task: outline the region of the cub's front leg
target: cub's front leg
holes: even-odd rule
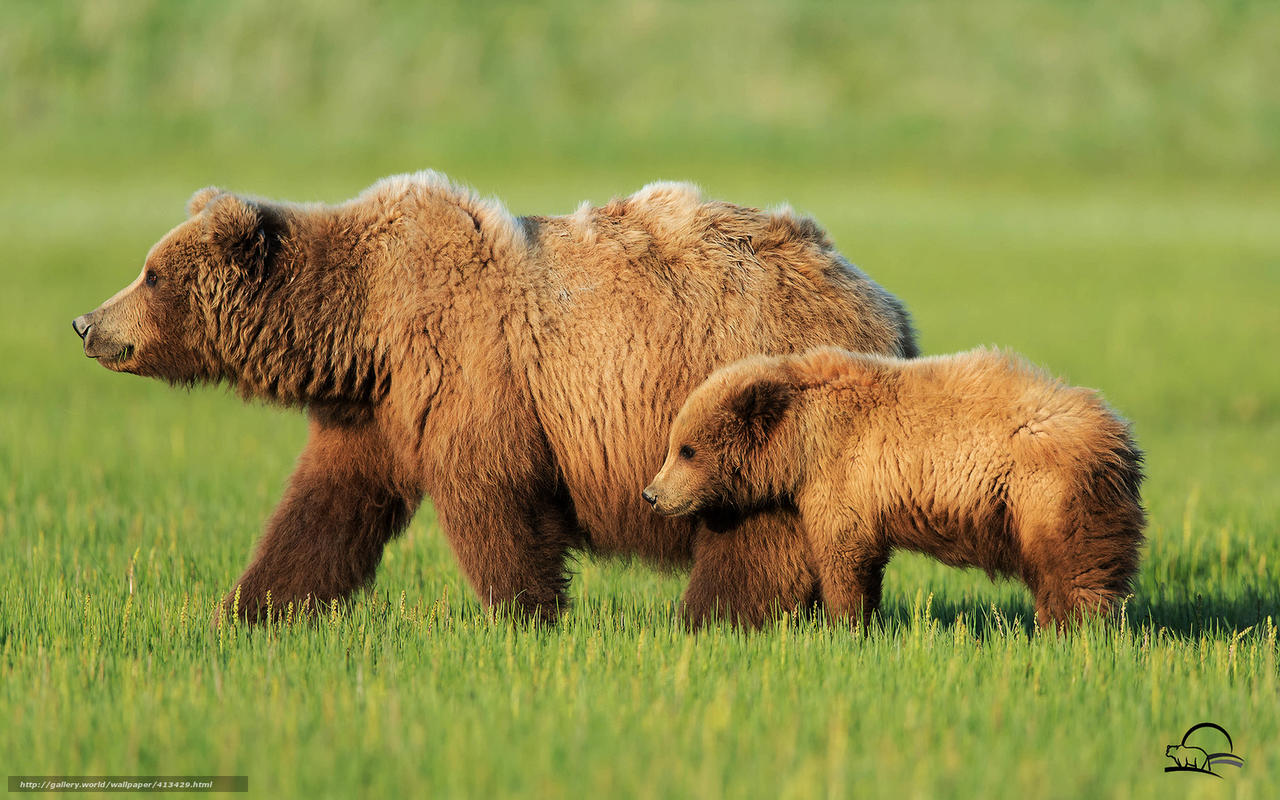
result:
[[[794,510],[776,509],[732,520],[723,530],[720,525],[713,530],[705,523],[699,522],[694,545],[694,564],[681,606],[681,615],[688,626],[694,629],[723,620],[749,628],[759,628],[779,615],[813,603],[817,586],[803,524]]]
[[[805,517],[820,583],[824,607],[829,621],[865,626],[879,609],[881,601],[883,574],[891,553],[871,525],[855,514],[830,510],[825,512],[812,509]]]

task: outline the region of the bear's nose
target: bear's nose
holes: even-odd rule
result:
[[[83,340],[87,334],[92,324],[88,320],[88,314],[76,318],[72,321],[73,328],[79,337]]]
[[[651,487],[647,487],[642,493],[642,498],[652,506],[656,503],[657,498]]]

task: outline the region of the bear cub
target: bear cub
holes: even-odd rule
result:
[[[1021,579],[1033,593],[1038,624],[1063,626],[1085,614],[1108,612],[1126,596],[1137,568],[1145,520],[1140,498],[1142,456],[1127,424],[1091,390],[1064,385],[1012,354],[984,349],[911,360],[820,348],[801,355],[747,358],[716,371],[690,395],[673,422],[665,464],[642,495],[660,515],[710,515],[727,510],[742,513],[790,504],[803,518],[828,617],[839,620],[867,619],[879,607],[883,570],[895,549],[918,551],[948,564]]]

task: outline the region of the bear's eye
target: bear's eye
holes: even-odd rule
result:
[[[682,459],[690,460],[694,457],[695,453],[694,449],[688,445],[680,446],[679,455]]]
[[[153,270],[147,270],[144,280],[146,286],[151,287],[155,286],[158,281],[158,274]]]

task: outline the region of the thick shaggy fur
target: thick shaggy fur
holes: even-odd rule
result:
[[[751,358],[717,371],[689,397],[672,426],[666,463],[645,494],[661,514],[704,514],[729,506],[758,509],[791,505],[799,510],[815,558],[826,612],[835,618],[867,617],[879,607],[883,569],[894,549],[926,553],[947,564],[1021,578],[1033,592],[1039,624],[1064,623],[1084,612],[1107,610],[1127,593],[1137,567],[1145,520],[1140,500],[1141,456],[1128,427],[1092,390],[1064,386],[1010,354],[980,349],[955,355],[908,361],[821,348],[800,356]]]
[[[75,324],[88,352],[108,367],[183,383],[227,381],[248,397],[307,408],[312,434],[287,490],[239,584],[244,615],[256,619],[270,590],[274,604],[340,598],[371,580],[386,542],[406,524],[424,494],[430,497],[461,566],[484,603],[511,603],[549,620],[565,605],[565,556],[571,549],[639,556],[660,566],[693,566],[683,611],[694,623],[721,612],[754,625],[771,611],[811,600],[817,581],[794,513],[773,510],[731,522],[739,537],[712,536],[689,520],[662,520],[646,510],[639,492],[662,458],[660,442],[683,398],[715,368],[754,352],[789,353],[825,343],[907,357],[917,352],[903,305],[842,258],[818,226],[808,218],[705,201],[688,185],[658,184],[601,208],[584,207],[569,217],[514,217],[432,172],[386,179],[341,206],[289,205],[202,189],[189,203],[190,218],[155,245],[137,282]]]

